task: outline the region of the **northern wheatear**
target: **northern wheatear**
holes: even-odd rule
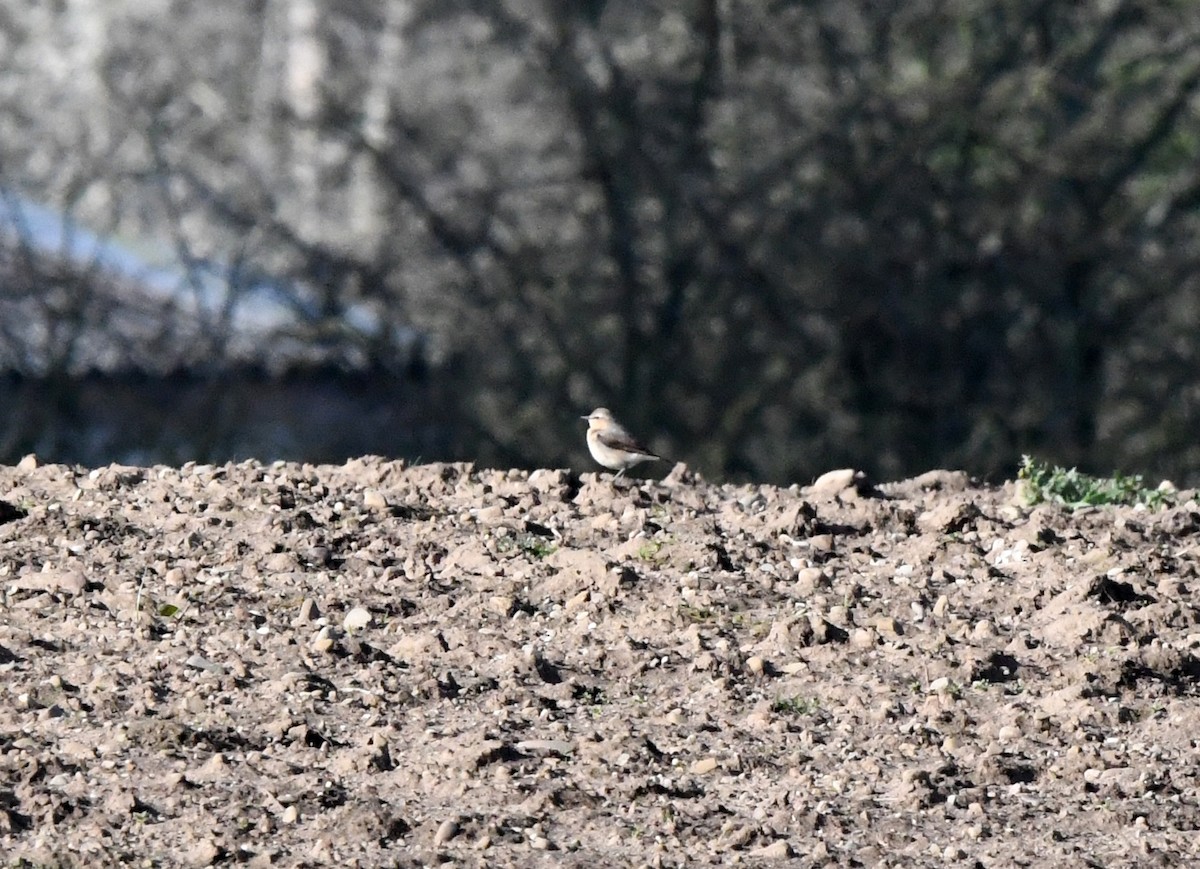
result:
[[[604,467],[617,471],[617,479],[629,468],[643,461],[656,460],[662,458],[643,447],[619,422],[614,419],[609,409],[601,407],[594,410],[588,415],[580,418],[587,420],[589,424],[586,439],[589,450],[593,458]]]

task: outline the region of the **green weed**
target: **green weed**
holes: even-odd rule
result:
[[[544,558],[556,551],[557,546],[543,537],[529,533],[520,533],[522,534],[498,536],[496,540],[496,548],[499,553],[506,554],[518,550],[528,556],[537,559]]]
[[[1129,476],[1118,474],[1105,478],[1085,474],[1074,468],[1066,469],[1038,461],[1027,455],[1022,457],[1022,463],[1018,473],[1024,499],[1027,504],[1058,503],[1074,509],[1086,506],[1121,505],[1143,505],[1151,509],[1160,509],[1174,502],[1174,492],[1164,489],[1147,487],[1141,475]]]
[[[814,698],[807,698],[796,695],[791,697],[777,697],[772,706],[772,710],[777,713],[795,716],[808,716],[819,712],[821,708],[819,701]]]

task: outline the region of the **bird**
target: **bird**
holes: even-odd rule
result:
[[[658,460],[662,458],[644,447],[616,420],[607,408],[599,407],[586,416],[580,417],[589,423],[586,439],[590,454],[596,462],[605,467],[617,471],[614,479],[621,477],[626,470],[640,462]]]

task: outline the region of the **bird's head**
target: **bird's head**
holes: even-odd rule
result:
[[[601,407],[594,409],[590,414],[580,417],[588,421],[590,429],[597,430],[602,430],[613,423],[613,416],[607,408]]]

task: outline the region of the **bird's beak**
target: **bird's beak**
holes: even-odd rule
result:
[[[591,419],[590,418],[590,416],[586,415],[584,415],[580,417],[580,419],[587,420]]]

